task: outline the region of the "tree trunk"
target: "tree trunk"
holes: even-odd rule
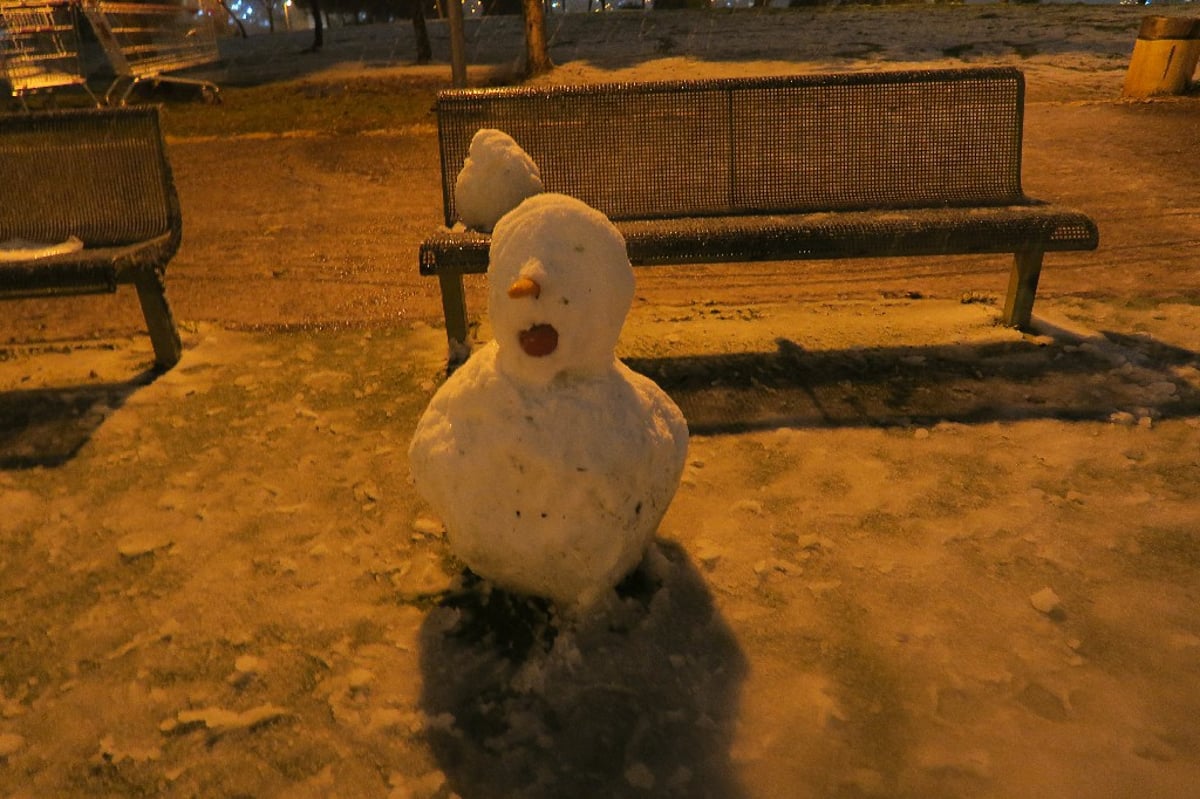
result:
[[[531,77],[549,72],[553,67],[548,51],[543,0],[522,0],[525,26],[526,61],[526,76]]]
[[[323,21],[320,0],[309,0],[314,23],[314,37],[312,46],[305,51],[307,52],[316,52],[320,51],[323,45]]]
[[[228,6],[224,0],[220,0],[220,6],[226,11],[228,16],[234,23],[237,27],[242,39],[248,38],[247,32],[243,24]]]
[[[432,59],[432,49],[425,18],[424,5],[425,0],[416,0],[413,5],[413,12],[412,19],[417,52],[416,59],[418,64],[428,64]]]

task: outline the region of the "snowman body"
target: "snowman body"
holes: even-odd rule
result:
[[[418,490],[444,519],[450,548],[476,573],[503,588],[573,606],[590,604],[638,565],[677,489],[685,460],[688,434],[681,412],[657,385],[618,362],[613,351],[633,295],[633,278],[622,237],[608,219],[575,198],[542,193],[524,201],[495,225],[489,264],[489,312],[496,338],[471,356],[438,390],[420,421],[410,447],[410,466]]]
[[[496,368],[497,345],[493,341],[474,355],[447,382],[431,402],[414,439],[412,465],[419,489],[443,517],[451,550],[476,573],[509,590],[546,597],[565,605],[587,604],[637,566],[655,532],[678,484],[682,465],[678,443],[687,433],[678,412],[656,385],[619,364],[606,374],[536,386],[514,380]]]

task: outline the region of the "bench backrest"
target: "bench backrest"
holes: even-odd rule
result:
[[[441,91],[437,105],[446,225],[457,219],[452,189],[473,135],[481,127],[497,128],[511,135],[538,163],[546,189],[574,195],[616,219],[943,206],[1006,205],[1022,201],[1020,169],[1024,90],[1023,73],[1010,67],[587,85]]]
[[[165,233],[181,231],[181,216],[155,106],[128,107],[0,115],[0,240],[16,237],[43,242],[59,242],[74,234],[90,247],[118,246],[143,241]]]

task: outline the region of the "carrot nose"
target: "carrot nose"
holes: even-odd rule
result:
[[[540,296],[541,288],[539,284],[533,279],[526,277],[520,277],[507,288],[507,293],[510,298],[516,299],[522,297],[530,296],[536,299]]]

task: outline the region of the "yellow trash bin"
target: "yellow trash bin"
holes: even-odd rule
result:
[[[1123,96],[1136,98],[1160,95],[1177,95],[1186,93],[1190,87],[1200,54],[1200,18],[1151,16],[1143,19],[1131,58],[1123,90]]]

